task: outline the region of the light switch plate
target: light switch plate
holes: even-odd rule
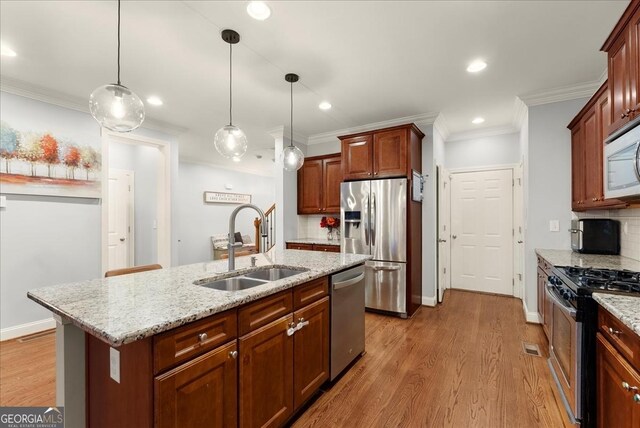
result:
[[[559,232],[560,228],[559,224],[559,220],[550,220],[549,225],[549,230],[552,232]]]
[[[114,348],[110,347],[110,377],[117,382],[120,383],[120,358],[119,351]]]
[[[7,206],[7,200],[6,196],[0,196],[0,208],[6,208]]]

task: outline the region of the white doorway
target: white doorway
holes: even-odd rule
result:
[[[514,170],[514,182],[513,186],[514,208],[514,238],[513,242],[514,250],[514,278],[515,282],[514,293],[514,297],[523,298],[524,282],[524,270],[525,266],[524,247],[524,215],[523,166],[523,160]]]
[[[134,181],[134,171],[120,170],[111,168],[109,172],[108,194],[109,198],[108,213],[108,270],[120,269],[134,266],[135,243],[133,230],[135,214]]]
[[[138,263],[133,249],[149,248],[145,244],[152,241],[151,263],[157,263],[165,267],[171,267],[171,147],[169,142],[133,134],[117,133],[102,129],[102,156],[103,160],[102,195],[102,269],[103,273],[122,263],[125,257],[129,266],[140,264],[149,264],[148,260]],[[136,146],[139,152],[153,151],[154,155],[146,165],[151,167],[154,183],[148,191],[153,194],[148,203],[135,204],[135,209],[130,210],[129,225],[131,232],[124,242],[129,241],[128,253],[118,249],[117,243],[123,238],[121,227],[117,221],[110,222],[110,215],[117,216],[118,206],[122,205],[119,186],[114,183],[111,190],[110,145],[116,146],[117,144]],[[153,219],[145,222],[146,230],[140,227],[136,229],[131,219],[139,212]],[[135,177],[135,184],[148,183],[148,174]],[[133,231],[141,232],[144,239],[135,241]],[[136,194],[133,184],[130,199]]]
[[[505,168],[452,172],[451,181],[451,288],[507,295],[514,295],[513,231],[513,167]]]
[[[450,204],[451,200],[449,171],[440,165],[436,165],[437,183],[437,200],[438,204],[437,215],[437,267],[438,271],[437,278],[437,285],[438,289],[437,294],[438,303],[443,302],[444,290],[451,288],[451,266],[450,213]]]

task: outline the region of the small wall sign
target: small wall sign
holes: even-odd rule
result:
[[[230,193],[224,192],[204,191],[204,203],[209,203],[240,204],[251,203],[251,194]]]

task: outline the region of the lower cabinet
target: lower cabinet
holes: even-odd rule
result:
[[[302,243],[287,243],[286,246],[287,249],[291,249],[311,251],[333,252],[340,253],[340,244],[334,245],[308,244]]]
[[[194,359],[155,378],[154,386],[155,400],[155,428],[226,427],[237,426],[237,347],[236,340]]]
[[[537,303],[537,308],[543,328],[544,332],[548,340],[550,334],[551,324],[551,320],[553,312],[552,302],[546,292],[546,287],[548,280],[548,278],[551,274],[552,265],[540,256],[537,256],[538,265],[537,274],[537,292],[538,296]]]
[[[640,388],[640,373],[633,368],[602,334],[597,333],[597,355],[596,359],[597,369],[597,427],[602,428],[625,428],[640,427],[640,393],[637,388]]]
[[[279,319],[244,336],[239,339],[239,348],[241,359],[239,379],[240,396],[239,409],[239,416],[240,427],[279,427],[299,408],[308,400],[329,377],[329,296],[320,300]]]

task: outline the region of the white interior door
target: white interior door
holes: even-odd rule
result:
[[[438,303],[443,301],[444,290],[451,287],[451,267],[450,263],[451,259],[450,220],[450,196],[451,198],[450,188],[449,171],[441,166],[437,166],[438,184],[438,232],[437,236],[438,244]]]
[[[513,242],[514,254],[514,272],[515,288],[514,296],[522,298],[524,287],[524,203],[523,186],[523,164],[521,163],[514,171],[513,198],[514,214],[513,216],[514,222],[513,226],[514,230],[514,238]]]
[[[108,202],[108,270],[125,268],[133,266],[133,257],[132,240],[133,234],[131,233],[133,206],[133,172],[123,170],[109,169]]]
[[[458,173],[452,175],[451,184],[451,287],[456,288],[509,295],[513,295],[513,216],[512,169]]]

